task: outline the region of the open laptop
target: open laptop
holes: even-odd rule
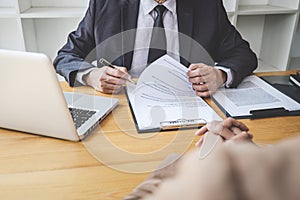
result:
[[[81,140],[94,130],[98,125],[118,104],[118,100],[114,98],[110,98],[104,97],[73,93],[63,93],[53,66],[49,58],[45,54],[23,52],[4,50],[0,50],[0,128],[11,129],[41,135],[68,140],[75,141]]]

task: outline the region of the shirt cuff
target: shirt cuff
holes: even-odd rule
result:
[[[232,70],[228,68],[220,66],[218,66],[214,67],[220,70],[221,70],[227,74],[227,79],[225,83],[224,82],[225,87],[228,87],[226,88],[230,87],[233,81],[233,77]]]
[[[92,70],[97,69],[95,68],[88,68],[90,69],[81,70],[77,72],[76,81],[77,81],[83,85],[87,86],[85,85],[87,85],[84,79],[84,76],[88,75]]]

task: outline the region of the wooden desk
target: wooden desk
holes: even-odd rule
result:
[[[198,139],[193,136],[194,130],[179,132],[167,132],[158,134],[138,135],[134,128],[125,97],[121,94],[114,96],[120,99],[120,104],[101,124],[95,132],[83,142],[77,143],[65,141],[0,129],[0,193],[2,199],[92,199],[121,199],[150,174],[143,173],[135,174],[123,171],[137,171],[141,172],[149,167],[155,167],[165,155],[172,152],[183,152],[193,148],[194,144]],[[300,117],[282,117],[276,118],[253,120],[240,120],[248,125],[254,136],[255,143],[264,144],[271,144],[300,134]],[[93,90],[83,87],[70,89],[65,83],[61,83],[64,91],[70,91],[94,94]],[[131,154],[136,153],[137,156],[117,157],[116,149]],[[113,167],[119,170],[111,169],[94,157],[98,156],[105,161],[110,160]],[[211,101],[207,100],[218,113],[224,118],[223,114]],[[103,138],[111,144],[100,143]],[[99,150],[101,155],[94,155]],[[126,159],[131,161],[126,163]]]

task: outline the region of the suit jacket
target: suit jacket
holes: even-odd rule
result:
[[[85,16],[76,31],[69,34],[67,42],[59,52],[54,64],[57,72],[65,77],[71,86],[77,85],[75,82],[77,71],[92,67],[90,62],[94,60],[98,60],[103,57],[113,61],[113,64],[120,66],[126,66],[129,71],[132,59],[135,37],[135,33],[134,29],[136,29],[139,6],[139,0],[90,0],[90,4]],[[232,86],[237,86],[242,80],[246,76],[252,73],[257,66],[257,59],[255,55],[251,50],[248,44],[230,23],[221,0],[177,0],[178,29],[180,33],[179,40],[181,61],[186,67],[191,63],[197,63],[202,62],[201,57],[202,50],[200,45],[202,45],[218,65],[232,69],[234,78]],[[187,36],[193,40],[186,40]]]

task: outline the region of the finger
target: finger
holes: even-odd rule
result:
[[[113,85],[122,85],[126,83],[126,80],[123,79],[118,77],[112,76],[112,75],[107,73],[106,71],[100,79],[100,82],[103,83],[105,83]]]
[[[142,183],[138,186],[137,187],[133,192],[143,191],[147,193],[152,193],[158,186],[162,181],[163,180],[157,179],[150,179],[148,180],[147,180]]]
[[[123,88],[122,86],[115,86],[115,88],[113,89],[103,88],[103,90],[106,94],[107,93],[111,92],[111,94],[116,94],[120,92]]]
[[[236,136],[233,131],[232,131],[229,129],[224,127],[220,133],[218,134],[225,140],[229,140],[235,136]]]
[[[109,75],[113,77],[120,78],[118,79],[124,78],[128,78],[131,76],[127,73],[127,69],[124,67],[116,67],[115,69],[111,68],[108,68],[105,72]]]
[[[215,75],[211,74],[206,74],[208,75],[196,77],[190,78],[189,79],[190,82],[193,83],[193,89],[199,92],[202,92],[209,91],[211,94],[217,91],[217,90],[221,85],[222,83],[217,81],[215,77]]]
[[[205,83],[205,79],[201,76],[195,76],[197,77],[193,77],[189,78],[189,82],[193,84],[198,84]]]
[[[204,126],[202,127],[197,131],[195,133],[196,136],[204,135],[208,130],[207,126]]]
[[[234,121],[233,125],[244,131],[249,131],[249,128],[243,123],[239,121],[235,120]]]
[[[105,82],[101,83],[101,81],[98,86],[95,89],[98,91],[108,94],[112,94],[119,93],[121,91],[123,87],[119,85],[110,84]]]
[[[220,70],[210,66],[207,66],[206,68],[207,72],[201,76],[204,82],[208,84],[209,86],[209,87],[213,88],[213,90],[217,89],[224,83],[225,79],[225,77],[223,81],[222,74],[223,72]],[[212,90],[211,88],[210,90]]]
[[[193,84],[192,86],[195,91],[198,92],[204,92],[209,91],[208,86],[207,84]]]
[[[210,66],[204,66],[206,67],[199,68],[193,71],[195,75],[196,74],[198,73],[202,78],[203,78],[205,82],[212,81],[213,81],[215,76],[216,76],[215,73],[214,68]]]
[[[111,83],[109,81],[103,80],[105,81],[100,81],[98,87],[100,88],[104,88],[112,90],[119,89],[121,86],[122,88],[122,85]]]
[[[232,127],[230,130],[236,135],[243,133],[242,132],[242,130],[236,127]]]
[[[195,146],[197,147],[201,147],[204,141],[204,137],[201,137],[198,142],[196,142]]]
[[[115,89],[111,90],[113,89],[101,88],[97,88],[96,90],[106,94],[116,94],[120,92],[122,88],[120,89]]]
[[[125,74],[128,74],[127,68],[125,67],[117,67],[117,69],[118,69]]]
[[[208,97],[215,93],[219,87],[214,83],[207,83],[207,82],[203,84],[193,84],[192,86],[193,88],[196,92],[198,96],[203,97]]]
[[[249,131],[249,128],[243,123],[239,121],[235,120],[233,121],[233,125],[239,128],[244,131]]]
[[[192,65],[191,64],[190,69],[187,74],[189,78],[190,77],[191,78],[200,76],[204,76],[208,74],[209,74],[210,68],[211,67],[203,64],[194,64],[196,65]]]
[[[233,137],[232,136],[232,141],[241,142],[243,141],[246,142],[252,141],[253,136],[252,134],[245,131],[244,131],[239,134]]]
[[[124,79],[131,79],[131,76],[128,72],[126,67],[118,67],[119,70],[123,72],[125,76],[121,77]]]
[[[205,98],[210,97],[212,93],[209,91],[203,91],[205,92],[200,91],[196,91],[196,94],[201,97]]]
[[[208,66],[203,63],[194,63],[190,65],[189,68],[190,71],[200,68],[201,68],[206,66]]]
[[[237,119],[232,118],[228,117],[230,118],[225,119],[223,125],[226,127],[230,128],[234,126],[237,127],[243,131],[249,131],[249,129],[245,124],[241,122],[236,120]]]
[[[221,121],[213,121],[209,123],[206,124],[208,125],[206,125],[209,131],[214,133],[218,134],[222,131],[223,127],[223,122]]]
[[[113,90],[112,94],[117,94],[121,92],[123,88],[121,85],[120,87],[115,89],[116,90]]]
[[[203,75],[202,78],[202,79],[204,83],[213,84],[211,83],[215,84],[216,82],[212,74],[205,74],[207,75]]]
[[[157,179],[150,179],[145,181],[135,188],[131,194],[127,196],[124,200],[134,200],[141,199],[141,198],[154,192],[162,181],[163,180]]]

